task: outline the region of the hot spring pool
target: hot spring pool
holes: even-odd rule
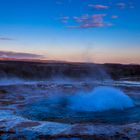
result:
[[[19,111],[17,113],[18,115],[22,115],[24,117],[32,120],[43,121],[51,121],[69,123],[97,123],[118,124],[126,124],[140,121],[140,99],[132,99],[128,96],[118,89],[117,89],[110,87],[98,87],[93,90],[93,91],[85,93],[81,92],[70,95],[59,95],[61,94],[49,96],[47,99],[43,99],[27,105]]]

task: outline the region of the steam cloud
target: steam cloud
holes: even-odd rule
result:
[[[70,98],[70,103],[69,108],[73,110],[80,111],[104,111],[113,109],[118,110],[122,110],[126,108],[132,107],[134,106],[133,102],[129,96],[125,95],[121,90],[111,87],[96,87],[92,92],[88,93],[80,93],[76,94]]]

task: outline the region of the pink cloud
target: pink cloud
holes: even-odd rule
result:
[[[105,14],[95,14],[91,16],[87,15],[84,15],[80,17],[74,17],[75,22],[79,24],[80,25],[68,26],[68,28],[91,28],[104,27],[108,27],[112,25],[111,23],[107,23],[104,21],[104,17],[108,16]]]
[[[95,5],[94,4],[90,4],[87,6],[97,9],[109,9],[109,6],[107,6],[99,4]]]
[[[106,14],[95,14],[91,17],[97,18],[100,17],[104,17],[108,15]]]
[[[84,28],[82,29],[87,28],[92,28],[105,27],[109,27],[113,25],[112,23],[96,23],[88,24],[89,23],[81,25],[75,26],[69,26],[67,27],[72,29],[76,28],[74,29],[79,28]]]
[[[99,23],[103,22],[103,17],[107,16],[105,15],[107,14],[94,14],[92,17],[92,18],[94,21],[95,22]]]
[[[95,23],[99,22],[103,22],[103,17],[107,16],[105,15],[107,14],[95,14],[91,16],[90,17],[87,13],[86,15],[82,15],[81,17],[73,17],[73,18],[76,22],[83,23],[84,22],[85,23],[89,22],[87,23],[92,22],[97,22]]]

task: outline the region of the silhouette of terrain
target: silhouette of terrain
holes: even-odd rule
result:
[[[102,79],[106,79],[110,78],[114,80],[118,80],[124,78],[131,78],[131,80],[139,80],[140,74],[140,65],[136,65],[132,64],[128,65],[118,64],[99,64],[87,63],[69,62],[49,61],[41,62],[21,61],[14,60],[12,61],[6,60],[1,60],[0,63],[0,77],[3,78],[15,77],[25,79],[36,79],[34,80],[41,79],[48,79],[56,77],[62,77],[78,79],[79,78],[89,78]]]

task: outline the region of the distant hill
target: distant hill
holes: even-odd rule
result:
[[[25,79],[48,79],[56,77],[62,78],[67,77],[65,78],[79,79],[83,78],[100,79],[100,80],[107,79],[119,79],[124,78],[124,79],[129,77],[135,79],[139,79],[140,75],[140,65],[134,65],[110,64],[97,64],[89,63],[69,62],[60,61],[44,60],[29,60],[22,59],[18,60],[14,59],[0,59],[0,79],[4,78],[15,77]]]

